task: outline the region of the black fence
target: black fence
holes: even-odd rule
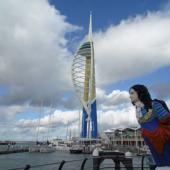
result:
[[[109,156],[106,155],[104,156],[93,157],[75,160],[71,160],[67,161],[64,160],[60,162],[56,162],[43,164],[33,165],[26,165],[23,167],[15,168],[6,170],[34,170],[36,169],[41,170],[42,168],[46,170],[69,170],[99,170],[104,169],[123,170],[155,170],[156,166],[151,162],[151,164],[147,164],[147,167],[146,164],[146,160],[144,159],[148,159],[148,156],[146,155],[142,155],[139,163],[137,164],[135,164],[131,163],[134,157],[128,158],[120,156],[113,156],[109,155]],[[103,161],[107,159],[108,160],[109,159],[113,160],[113,163],[107,164],[106,164],[103,166],[101,166]],[[125,160],[123,163],[122,159],[126,159]],[[49,167],[52,166],[52,168]]]

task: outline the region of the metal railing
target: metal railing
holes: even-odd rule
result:
[[[64,169],[64,166],[70,163],[73,163],[80,162],[80,166],[77,167],[77,169],[74,166],[73,170],[84,170],[94,169],[94,165],[88,166],[87,168],[86,163],[87,161],[92,160],[95,158],[108,158],[105,156],[101,156],[97,157],[93,157],[81,159],[65,161],[66,160],[63,160],[59,162],[47,163],[45,164],[31,165],[30,164],[26,165],[23,167],[8,169],[6,170],[33,170],[34,168],[38,168],[40,169],[42,167],[48,167],[54,165],[56,165],[55,169],[58,170],[56,169],[60,170],[67,169],[66,167]],[[151,170],[155,170],[156,166],[154,164],[149,166],[146,166],[144,163],[144,161],[146,157],[146,155],[142,155],[141,158],[141,164],[136,164],[134,167],[130,166],[133,170],[137,169],[142,170],[148,169]],[[109,169],[122,170],[126,170],[128,166],[117,166],[116,163],[113,167],[114,163],[112,164],[106,164],[104,165],[106,166],[98,168],[101,170],[102,169]],[[70,170],[71,170],[71,168],[67,168]]]

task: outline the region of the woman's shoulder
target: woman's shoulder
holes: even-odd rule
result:
[[[157,108],[159,108],[163,107],[162,102],[163,101],[155,99],[153,100],[152,101],[152,105]]]
[[[169,115],[169,112],[167,108],[164,107],[167,107],[165,103],[164,105],[165,102],[160,100],[161,101],[157,100],[153,100],[152,105],[153,103],[153,111],[154,109],[159,117],[165,117],[168,113]]]

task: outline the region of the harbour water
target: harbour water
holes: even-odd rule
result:
[[[68,161],[75,160],[79,160],[81,161],[68,162],[64,165],[63,170],[76,170],[80,169],[81,164],[83,159],[88,157],[89,159],[90,155],[84,154],[70,154],[69,152],[57,151],[56,152],[50,153],[27,153],[29,152],[21,153],[16,153],[12,154],[0,155],[0,170],[6,170],[14,168],[24,167],[28,164],[32,166],[34,165],[47,164],[58,162],[60,162],[63,160]],[[59,166],[59,164],[55,164],[57,165],[44,166],[42,167],[32,168],[32,170],[54,170],[58,168]],[[139,168],[134,168],[134,170],[139,170],[141,165],[141,157],[135,157],[133,161],[134,167],[138,167]],[[113,162],[110,160],[105,160],[101,166],[101,167],[106,166],[114,166]],[[92,170],[92,160],[88,160],[86,164],[85,169],[90,170]],[[149,168],[145,168],[145,170],[147,169]]]
[[[61,162],[63,160],[67,161],[74,160],[80,160],[86,157],[90,157],[87,155],[82,155],[84,154],[78,155],[68,153],[70,152],[57,151],[56,152],[50,153],[31,153],[27,152],[23,153],[17,153],[4,155],[0,155],[0,170],[5,170],[14,168],[25,167],[25,165],[29,164],[30,165],[37,165],[49,163]],[[64,165],[64,169],[79,169],[80,165],[81,165],[81,161],[78,161],[74,162],[67,163]],[[43,167],[33,168],[33,170],[51,170],[58,169],[56,168],[60,165],[58,164],[54,165],[46,166]],[[87,164],[91,164],[90,162]]]
[[[32,153],[26,152],[20,153],[4,154],[0,155],[0,170],[5,170],[18,168],[23,167],[23,170],[26,165],[32,165],[30,166],[38,165],[54,163],[58,163],[58,164],[54,164],[49,166],[45,166],[33,168],[30,169],[33,170],[54,170],[58,168],[59,164],[62,160],[69,161],[71,161],[64,164],[63,170],[73,170],[80,169],[81,164],[84,158],[89,158],[93,157],[89,154],[71,154],[67,151],[55,151],[57,152],[47,153]],[[133,163],[134,167],[139,167],[133,169],[135,170],[141,169],[141,157],[134,156],[133,159]],[[113,168],[114,164],[111,160],[106,160],[102,163],[101,167],[112,166]],[[85,169],[90,170],[92,170],[92,159],[88,159],[85,165]],[[15,147],[20,146],[26,147],[32,145],[33,143],[20,143],[15,145]],[[8,147],[7,145],[5,146],[0,146],[0,150],[3,150]],[[148,167],[147,163],[147,159],[143,162],[145,162],[145,167]],[[145,170],[149,168],[144,168]]]

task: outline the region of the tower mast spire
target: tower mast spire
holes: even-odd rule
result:
[[[89,28],[89,33],[88,38],[89,36],[89,41],[92,42],[92,12],[90,10],[90,15]]]

